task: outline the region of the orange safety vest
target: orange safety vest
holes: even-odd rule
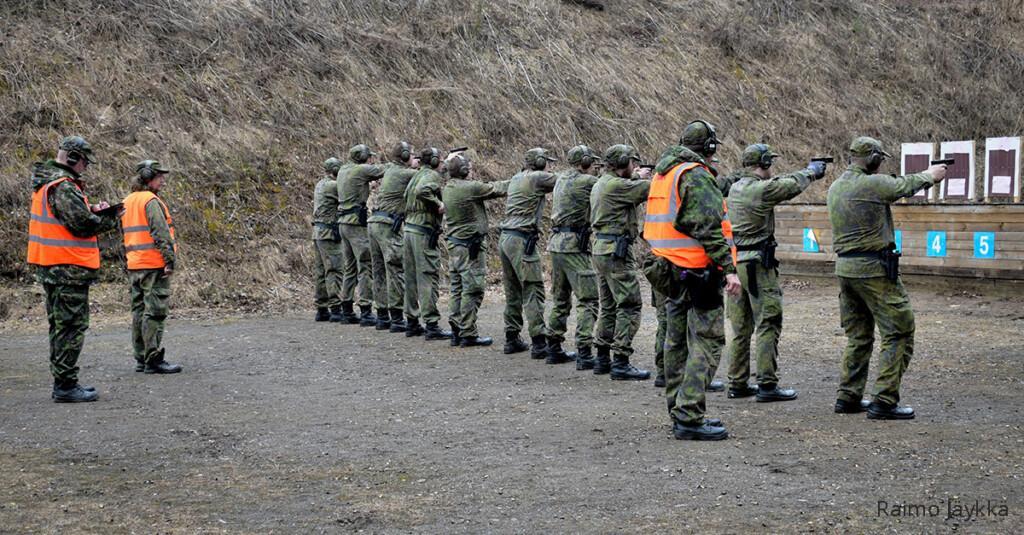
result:
[[[30,216],[27,260],[29,264],[41,266],[74,265],[97,270],[100,266],[100,254],[97,237],[82,238],[74,235],[54,215],[49,204],[50,191],[61,182],[69,181],[81,192],[81,187],[67,176],[47,183],[33,194]],[[88,200],[86,196],[85,201],[88,207]]]
[[[676,265],[683,268],[700,269],[708,267],[712,262],[699,241],[677,230],[673,224],[680,206],[680,200],[678,194],[678,180],[684,173],[699,167],[708,168],[700,163],[689,162],[680,164],[671,169],[667,173],[655,175],[650,188],[644,225],[643,237],[650,244],[655,255],[666,258]],[[722,222],[723,234],[731,249],[733,263],[736,263],[737,252],[733,239],[732,226],[728,218],[727,207],[723,199],[724,218]]]
[[[157,248],[149,229],[149,223],[146,213],[146,206],[150,200],[157,199],[164,213],[169,229],[174,251],[177,252],[177,244],[175,238],[175,228],[167,206],[151,191],[132,192],[124,201],[125,212],[122,216],[122,225],[128,270],[157,269],[164,268],[166,264],[161,253]]]

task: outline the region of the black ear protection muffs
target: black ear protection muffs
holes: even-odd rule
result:
[[[78,152],[72,151],[68,153],[66,161],[68,166],[73,167],[79,163],[82,159],[82,155]]]
[[[542,153],[534,158],[532,162],[529,162],[533,170],[542,170],[546,168],[548,161]]]
[[[411,155],[411,145],[408,143],[404,141],[400,142],[401,150],[399,156],[402,162],[407,162]]]
[[[428,154],[426,150],[421,154],[421,163],[426,163],[429,168],[436,168],[440,163],[440,154],[437,148],[430,148],[429,151],[429,157],[425,159],[422,158],[422,156]]]
[[[871,154],[867,157],[866,164],[870,167],[875,169],[879,168],[881,164],[884,160],[884,156],[877,150],[873,150]]]
[[[702,148],[704,154],[711,155],[716,152],[719,143],[715,129],[712,125],[701,119],[693,121],[704,125],[710,136],[705,140]]]
[[[580,166],[584,168],[589,168],[595,161],[594,157],[591,150],[587,147],[580,161]]]
[[[152,164],[149,160],[142,165],[139,171],[139,175],[142,180],[147,182],[151,180],[156,177],[156,172],[152,168]]]
[[[774,158],[767,146],[763,146],[765,150],[761,153],[759,161],[758,166],[763,169],[768,169],[772,166]]]

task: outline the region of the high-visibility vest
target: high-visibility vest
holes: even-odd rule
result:
[[[155,198],[162,208],[169,229],[172,242],[175,252],[177,252],[177,246],[173,221],[166,205],[151,191],[132,192],[124,201],[125,212],[122,216],[122,227],[128,270],[155,269],[165,268],[166,264],[162,255],[157,248],[149,229],[149,222],[146,213],[146,205]]]
[[[80,187],[67,176],[48,183],[33,193],[30,215],[27,260],[29,264],[41,266],[74,265],[97,270],[100,266],[100,254],[97,237],[80,238],[72,234],[59,219],[55,218],[49,203],[49,196],[52,189],[63,182],[69,182],[81,192]],[[88,207],[88,198],[82,193]]]
[[[655,255],[666,258],[676,265],[683,268],[700,269],[708,267],[712,261],[699,241],[677,230],[673,225],[680,206],[678,191],[678,180],[687,172],[699,167],[708,168],[700,163],[689,162],[677,165],[664,174],[656,174],[652,180],[647,203],[647,213],[645,218],[643,237],[650,244]],[[729,220],[725,202],[723,199],[723,213],[722,232],[731,249],[733,263],[735,264],[737,252],[733,240],[732,226]]]

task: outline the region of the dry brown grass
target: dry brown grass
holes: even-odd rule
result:
[[[0,4],[0,223],[0,277],[28,281],[23,255],[29,191],[26,178],[29,162],[47,156],[62,135],[79,132],[93,143],[102,162],[91,170],[96,198],[114,198],[126,193],[131,165],[145,157],[156,157],[176,168],[168,194],[184,243],[185,266],[177,297],[186,304],[253,305],[307,293],[310,190],[323,159],[358,141],[386,147],[399,139],[440,146],[472,145],[479,173],[490,179],[512,174],[526,148],[539,144],[561,152],[580,141],[598,147],[622,141],[637,145],[649,159],[675,139],[686,121],[700,116],[717,124],[726,141],[721,156],[728,169],[746,143],[763,140],[777,144],[791,167],[812,154],[835,153],[855,134],[873,134],[891,145],[907,140],[962,139],[1021,133],[1024,128],[1024,38],[1020,31],[1022,2],[796,0],[752,1],[606,1],[603,12],[568,2],[529,0],[482,1],[116,0],[73,2],[13,0]],[[121,277],[115,238],[110,238],[108,278]],[[820,197],[825,185],[816,185],[809,195]]]

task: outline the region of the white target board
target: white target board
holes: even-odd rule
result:
[[[957,162],[948,166],[945,180],[941,182],[940,198],[944,200],[956,200],[967,201],[973,199],[975,194],[974,180],[975,174],[975,141],[953,141],[941,143],[940,152],[942,159],[954,158]]]
[[[1016,137],[986,138],[984,189],[985,198],[989,200],[1020,201],[1020,171],[1021,137]]]
[[[934,143],[903,143],[901,146],[901,175],[907,175],[921,172],[925,170],[930,166],[930,161],[935,157],[935,147]],[[933,188],[926,188],[916,193],[910,198],[916,200],[927,200],[933,197],[932,192]]]

